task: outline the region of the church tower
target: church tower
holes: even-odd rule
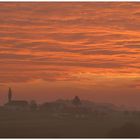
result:
[[[8,95],[8,102],[11,102],[12,98],[12,92],[11,88],[9,88]]]

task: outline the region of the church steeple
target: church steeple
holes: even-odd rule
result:
[[[11,102],[12,98],[12,92],[11,88],[9,88],[8,95],[8,102]]]

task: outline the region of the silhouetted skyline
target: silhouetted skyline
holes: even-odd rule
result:
[[[6,97],[5,94],[9,86],[13,87],[14,95],[17,99],[23,99],[36,100],[43,103],[46,99],[51,101],[62,97],[63,98],[70,99],[76,95],[84,99],[91,100],[97,102],[107,102],[119,105],[123,105],[134,108],[140,108],[140,71],[139,66],[140,58],[140,52],[139,48],[140,40],[140,21],[139,17],[140,13],[140,3],[130,2],[106,2],[100,3],[96,2],[90,3],[87,2],[73,3],[60,2],[62,3],[53,2],[45,3],[39,2],[33,3],[19,2],[12,3],[0,3],[1,10],[0,8],[0,92],[1,96],[0,100],[0,104],[4,103]]]

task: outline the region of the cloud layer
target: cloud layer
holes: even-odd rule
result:
[[[61,3],[53,2],[41,2],[27,3],[25,2],[15,3],[2,2],[0,5],[0,81],[0,89],[3,94],[8,91],[2,91],[3,87],[11,85],[16,88],[16,97],[27,97],[39,99],[52,98],[56,98],[61,96],[66,97],[70,97],[76,94],[91,99],[93,98],[97,101],[110,101],[114,103],[124,103],[138,106],[139,104],[140,74],[140,3],[132,2],[104,2],[100,3],[94,2],[73,2],[59,2]],[[46,95],[47,90],[50,94]],[[38,95],[38,92],[43,93]]]
[[[139,67],[140,59],[140,7],[139,3],[96,3],[48,3],[50,2],[43,3],[39,3],[0,3],[0,71],[1,83],[26,81],[35,79],[52,80],[76,80],[80,73],[89,73],[97,75],[103,75],[116,77],[122,75],[127,77],[131,76],[140,77],[140,71]]]

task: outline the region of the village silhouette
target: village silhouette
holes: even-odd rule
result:
[[[124,108],[116,106],[112,104],[106,103],[96,103],[87,100],[83,100],[78,96],[73,97],[71,100],[67,100],[61,99],[50,102],[45,102],[41,104],[37,104],[34,100],[29,102],[25,100],[13,100],[13,93],[11,88],[9,88],[7,94],[7,102],[0,107],[0,138],[140,138],[140,111],[132,110],[128,110]]]
[[[97,112],[103,113],[102,114],[106,112],[115,111],[119,109],[114,105],[112,104],[103,104],[95,105],[93,102],[81,100],[79,96],[75,96],[73,99],[69,100],[65,100],[61,99],[51,102],[46,102],[39,105],[33,100],[29,102],[25,100],[14,100],[13,97],[13,93],[11,88],[8,89],[7,99],[8,99],[7,103],[4,104],[3,108],[4,110],[13,111],[45,111],[50,113],[51,114],[55,113],[61,115],[68,115],[73,114],[73,116],[78,117],[87,117],[88,115],[89,114],[94,112],[98,113]]]

